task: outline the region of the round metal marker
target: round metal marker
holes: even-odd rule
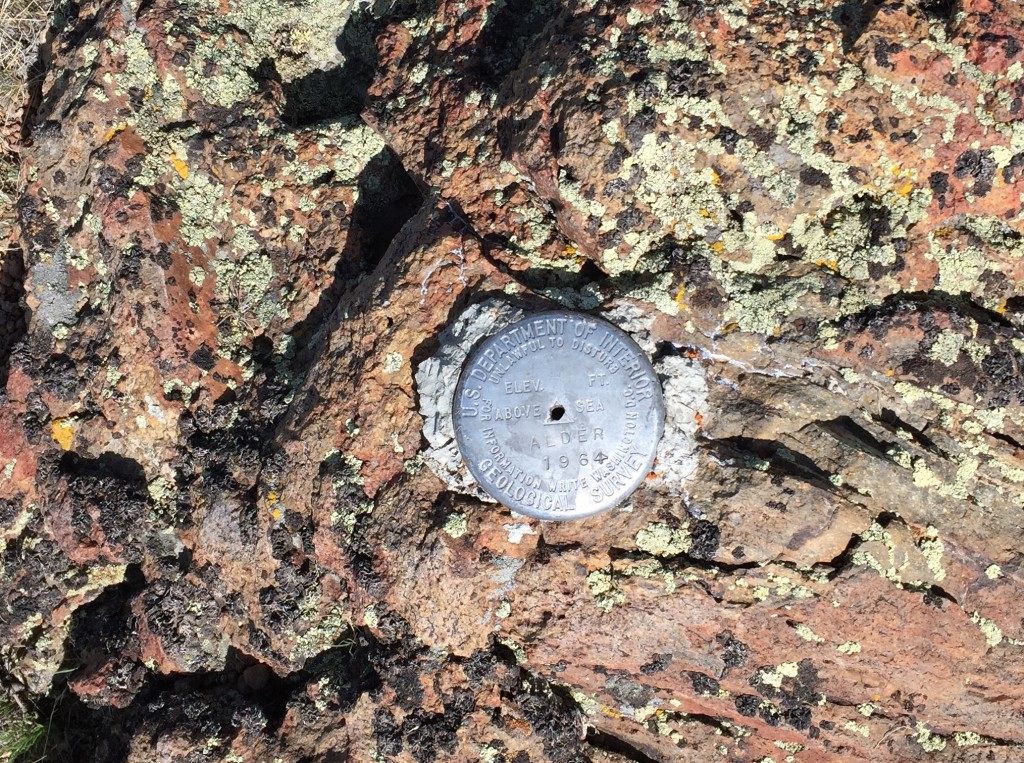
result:
[[[462,456],[473,476],[487,493],[516,512],[544,520],[578,519],[612,508],[628,497],[649,473],[664,426],[665,411],[660,385],[648,358],[629,336],[610,324],[582,314],[558,311],[538,314],[515,323],[483,341],[468,357],[457,386],[453,410],[456,440]]]

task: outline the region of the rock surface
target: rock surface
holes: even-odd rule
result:
[[[58,745],[84,761],[640,761],[1019,761],[1024,754],[1024,621],[1021,610],[1024,497],[1024,10],[1008,0],[829,2],[730,0],[697,4],[466,0],[289,3],[282,0],[95,0],[71,5],[53,32],[49,69],[23,156],[19,243],[0,271],[0,673],[66,719]],[[655,357],[678,438],[627,508],[575,523],[532,523],[437,477],[420,390],[446,329],[474,306],[500,297],[529,308],[556,305],[609,314]]]

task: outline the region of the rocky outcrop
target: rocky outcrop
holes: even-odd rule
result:
[[[0,299],[24,293],[25,313],[0,305],[3,393],[0,406],[0,655],[3,673],[69,719],[62,744],[85,760],[644,761],[1019,761],[1024,635],[1021,613],[1024,217],[1024,12],[1007,0],[880,2],[563,3],[506,1],[333,3],[97,2],[72,6],[58,28],[22,168],[21,254],[0,272]],[[591,311],[626,329],[653,357],[664,387],[674,439],[628,507],[576,523],[535,523],[484,501],[457,475],[437,422],[436,364],[456,356],[457,328],[498,303],[511,312],[555,305]],[[119,727],[96,734],[97,719],[115,717]]]

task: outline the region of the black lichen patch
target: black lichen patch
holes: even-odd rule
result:
[[[804,705],[795,707],[784,710],[782,716],[784,723],[799,730],[805,730],[810,727],[812,719],[812,714],[810,708]]]
[[[568,763],[582,759],[581,736],[582,723],[577,706],[570,698],[551,686],[528,677],[523,683],[525,688],[514,697],[515,703],[535,733],[541,738],[544,751],[553,763]]]
[[[694,690],[697,694],[705,696],[713,695],[717,695],[720,690],[720,686],[718,681],[710,677],[698,672],[689,672],[689,677]]]
[[[124,563],[136,563],[142,560],[145,524],[148,502],[147,482],[141,466],[136,462],[108,452],[95,459],[83,458],[73,453],[67,453],[62,458],[58,468],[67,481],[67,508],[77,541],[85,546],[97,545],[101,532],[104,552],[113,561]]]
[[[471,686],[481,686],[486,679],[492,679],[496,677],[500,661],[492,651],[486,650],[478,650],[462,663],[463,670]]]
[[[775,671],[770,666],[760,668],[751,678],[749,683],[761,696],[775,700],[775,702],[761,701],[756,712],[764,722],[773,726],[783,723],[799,730],[805,730],[810,727],[812,719],[811,707],[821,698],[817,690],[820,681],[815,667],[810,659],[805,659],[798,662],[796,676],[784,676],[780,687],[766,681],[764,676]],[[749,711],[753,709],[753,701],[744,699],[744,710]],[[740,708],[738,698],[736,708]],[[756,699],[752,695],[745,695]]]
[[[743,716],[750,717],[757,715],[761,704],[761,699],[754,695],[737,695],[734,700],[737,711]]]
[[[638,708],[646,706],[654,697],[654,691],[649,687],[620,676],[612,676],[606,683],[606,689],[619,703]]]
[[[379,707],[374,714],[372,726],[375,740],[379,752],[384,755],[396,755],[402,752],[404,746],[400,728],[395,721],[390,711],[383,707]]]
[[[58,544],[47,536],[41,515],[35,514],[17,538],[8,541],[0,557],[0,567],[4,572],[5,587],[0,596],[6,614],[0,622],[0,633],[6,632],[8,641],[30,648],[32,639],[26,640],[23,634],[35,629],[23,630],[23,626],[41,612],[51,612],[64,597],[64,588],[55,582],[72,579],[76,571]]]
[[[645,675],[652,675],[665,670],[671,662],[673,657],[670,653],[657,653],[652,655],[651,660],[640,667],[641,672]]]
[[[191,357],[191,361],[202,370],[209,371],[216,365],[217,360],[210,347],[204,343],[202,346],[192,353]]]
[[[4,253],[0,253],[0,390],[4,390],[8,372],[8,366],[12,348],[24,337],[27,327],[27,316],[24,304],[24,277],[25,273],[22,253],[20,249],[14,246],[9,246]]]
[[[689,555],[697,559],[707,560],[712,559],[718,550],[720,537],[720,529],[712,523],[703,519],[696,522],[691,532],[691,544]]]
[[[711,78],[711,69],[708,61],[697,59],[680,59],[669,63],[667,84],[669,95],[674,97],[689,96],[699,98],[706,98],[710,95]]]
[[[956,160],[953,173],[956,178],[963,180],[969,178],[974,180],[971,190],[975,195],[986,195],[991,188],[991,182],[996,172],[997,164],[989,150],[982,150],[970,149],[960,154]]]
[[[745,645],[736,638],[733,635],[728,629],[716,635],[716,640],[723,649],[722,657],[726,672],[727,671],[742,664],[746,661],[748,655],[748,651]]]
[[[897,54],[903,50],[902,46],[898,43],[889,40],[879,39],[875,41],[874,52],[874,56],[877,63],[880,67],[891,69],[895,67],[890,59],[890,56]]]
[[[798,663],[798,673],[793,682],[789,695],[800,702],[807,704],[815,703],[819,698],[818,688],[820,681],[817,670],[810,658],[805,658]]]
[[[49,356],[42,368],[41,376],[43,380],[42,385],[46,390],[55,393],[60,399],[75,399],[85,385],[78,372],[78,367],[74,360],[63,354],[55,354]]]
[[[816,168],[810,167],[805,167],[800,172],[799,177],[801,182],[806,185],[811,186],[820,187],[827,190],[831,190],[833,186],[830,178],[826,173]]]
[[[781,721],[781,714],[776,706],[768,702],[763,702],[760,706],[758,714],[761,719],[769,726],[778,726]]]
[[[418,709],[409,714],[402,723],[402,732],[410,751],[418,763],[431,763],[437,759],[440,753],[450,753],[454,751],[457,741],[456,733],[466,716],[474,710],[473,693],[460,689],[444,700],[442,713],[428,713]]]

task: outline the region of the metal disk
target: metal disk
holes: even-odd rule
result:
[[[453,413],[457,445],[471,473],[488,494],[518,513],[545,520],[565,520],[585,517],[614,507],[628,497],[649,473],[664,426],[665,411],[660,385],[649,360],[633,340],[615,326],[582,314],[559,311],[537,314],[513,324],[483,341],[469,356],[456,389]]]

